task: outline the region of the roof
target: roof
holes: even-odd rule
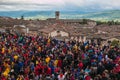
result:
[[[56,18],[49,18],[46,20],[56,20]]]
[[[27,27],[24,25],[14,25],[14,28],[18,27],[25,28]]]
[[[37,31],[40,30],[36,27],[30,27],[29,30],[32,31]]]
[[[40,29],[39,32],[49,33],[55,30],[50,28],[46,28],[44,29]]]
[[[0,27],[0,32],[5,32],[5,29],[1,28]]]
[[[120,36],[116,36],[114,37],[120,40]]]
[[[39,30],[41,32],[49,33],[56,30],[63,31],[68,33],[70,31],[68,30],[70,27],[69,28],[64,26],[57,23],[56,23],[54,24],[49,25],[44,28]]]
[[[37,26],[33,23],[31,23],[26,26],[28,27],[35,27]]]
[[[82,22],[84,20],[80,19],[61,19],[61,21],[68,22]]]
[[[45,29],[40,29],[39,32],[43,32],[48,34],[49,33],[55,31],[59,31],[68,32],[61,28],[43,28]]]

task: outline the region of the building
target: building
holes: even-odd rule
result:
[[[69,37],[69,33],[65,32],[66,31],[55,30],[49,33],[50,38],[51,37],[66,37],[64,36]]]
[[[59,15],[60,17],[59,11],[57,11],[56,10],[55,15],[56,20],[59,20]]]
[[[94,26],[96,26],[96,22],[92,20],[84,19],[60,19],[60,12],[58,11],[55,12],[55,17],[53,18],[49,18],[45,20],[25,20],[19,19],[21,20],[17,19],[8,19],[10,18],[6,19],[9,21],[4,20],[4,17],[3,19],[4,21],[2,22],[6,21],[5,24],[10,22],[11,24],[13,21],[14,27],[12,24],[13,30],[14,31],[18,32],[22,33],[20,32],[24,33],[37,34],[39,33],[41,35],[51,37],[60,37],[58,38],[62,37],[62,38],[64,37],[65,38],[69,37],[69,40],[72,36],[75,40],[80,41],[85,41],[87,38],[86,34],[87,35],[96,33],[95,32],[95,30],[93,30]],[[100,32],[104,30],[102,30],[97,33],[101,34],[103,32]],[[106,32],[105,30],[104,32]]]
[[[39,30],[39,34],[40,32],[42,36],[51,37],[69,37],[69,33],[65,31],[57,29],[52,29],[54,28],[46,29],[48,28]]]
[[[94,26],[93,27],[97,25],[96,21],[92,20],[87,20],[87,24],[90,26]]]
[[[36,27],[29,27],[29,34],[37,35],[38,34],[38,30],[40,30]]]
[[[20,33],[29,33],[29,28],[28,28],[24,25],[14,25],[13,27],[13,31]]]
[[[0,32],[5,32],[6,30],[4,28],[0,28]]]

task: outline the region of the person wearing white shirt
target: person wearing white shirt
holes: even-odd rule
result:
[[[66,74],[62,74],[62,73],[58,75],[58,80],[64,80],[67,74],[67,72],[64,73]]]

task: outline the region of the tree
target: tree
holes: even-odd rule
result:
[[[114,25],[115,23],[113,20],[112,21],[108,21],[108,25]]]
[[[87,24],[87,20],[85,19],[83,19],[83,24]]]
[[[99,25],[104,24],[100,21],[97,21],[97,25]]]
[[[103,21],[105,22],[101,21],[97,21],[97,23],[96,21],[97,25],[107,24],[109,22]]]
[[[120,25],[120,23],[117,19],[117,21],[115,21],[115,25]]]
[[[114,40],[111,42],[111,46],[118,46],[119,45],[119,41],[118,40]]]
[[[24,20],[24,16],[22,14],[21,19]]]

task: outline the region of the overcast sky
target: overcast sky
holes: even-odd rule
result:
[[[114,10],[112,9],[117,10],[115,9],[119,10],[118,9],[120,10],[120,0],[0,0],[0,11],[10,11],[25,10],[92,10],[90,11],[94,10],[92,11],[97,10],[112,10],[110,9]]]

